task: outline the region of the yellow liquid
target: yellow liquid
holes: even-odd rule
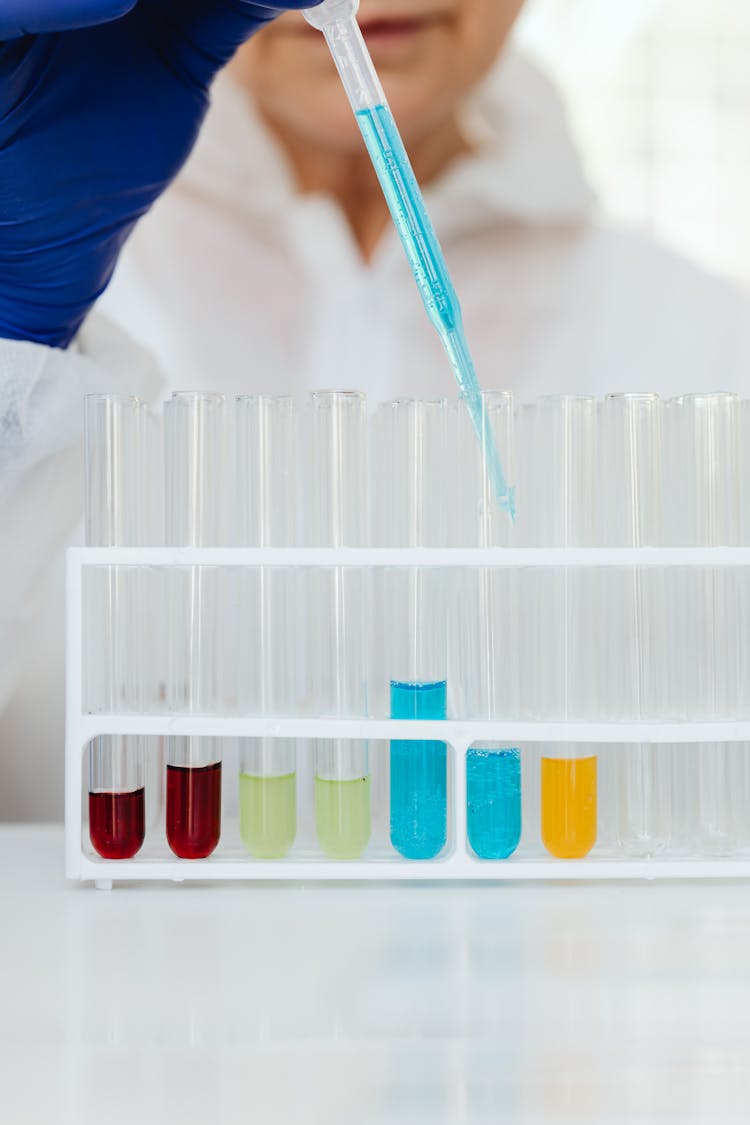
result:
[[[351,860],[359,858],[367,847],[371,832],[370,777],[347,781],[334,781],[315,777],[315,807],[317,836],[322,849],[329,858],[340,860]]]
[[[292,774],[276,777],[259,777],[243,773],[240,777],[240,831],[243,842],[249,853],[257,858],[266,859],[284,858],[293,845],[296,834],[296,775]]]
[[[587,855],[596,842],[597,828],[597,757],[578,759],[542,759],[541,792],[541,829],[543,842],[549,853],[558,858],[581,858]]]

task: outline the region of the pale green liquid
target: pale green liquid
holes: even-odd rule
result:
[[[276,859],[285,857],[295,841],[296,831],[296,774],[277,777],[257,777],[242,773],[240,777],[240,832],[244,844],[250,854],[260,859]]]
[[[371,832],[370,790],[370,777],[349,781],[334,781],[315,777],[315,788],[316,829],[320,846],[330,859],[349,860],[360,858],[368,843]]]

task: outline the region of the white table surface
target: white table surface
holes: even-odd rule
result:
[[[390,886],[131,886],[105,893],[65,883],[62,828],[6,825],[0,828],[0,1121],[4,1125],[264,1125],[310,1123],[358,1125],[573,1122],[579,1125],[631,1122],[721,1123],[750,1121],[750,884]]]

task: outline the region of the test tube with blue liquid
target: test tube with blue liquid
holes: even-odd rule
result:
[[[235,402],[237,490],[237,545],[251,547],[291,547],[295,541],[296,458],[297,454],[296,413],[292,397],[240,396]],[[297,651],[296,576],[294,569],[261,567],[239,572],[239,598],[240,620],[238,662],[239,680],[238,699],[241,712],[264,716],[288,716],[294,713]],[[240,739],[240,834],[247,850],[257,858],[274,859],[285,857],[296,837],[296,742],[291,738]]]
[[[474,568],[461,575],[454,617],[457,643],[450,646],[450,660],[458,663],[451,676],[459,713],[469,719],[492,719],[517,717],[519,704],[518,615],[517,575],[507,568]],[[490,742],[475,743],[466,754],[467,830],[470,846],[479,859],[507,859],[519,846],[522,824],[521,797],[521,755],[518,747]],[[454,518],[459,524],[460,545],[488,548],[510,546],[513,527],[506,513],[496,504],[492,484],[464,402],[459,402],[456,419],[457,491]],[[513,470],[513,398],[508,392],[485,392],[481,398],[485,419],[509,472]]]
[[[380,520],[381,542],[398,547],[433,547],[445,545],[447,442],[447,404],[443,401],[429,402],[402,400],[381,405],[378,414]],[[391,719],[444,720],[447,714],[447,626],[445,578],[439,570],[419,567],[389,569],[384,579],[385,601],[386,657],[390,682],[390,713]],[[447,748],[442,740],[392,740],[390,748],[390,834],[393,847],[406,859],[423,860],[435,858],[444,848],[447,836]]]
[[[461,308],[439,243],[426,210],[424,200],[387,100],[356,19],[360,0],[326,0],[303,13],[310,24],[324,34],[372,161],[428,315],[441,339],[485,456],[497,503],[512,515],[514,510],[514,495],[508,484],[494,439],[481,408],[481,390],[464,330]]]
[[[312,545],[319,547],[364,547],[367,543],[368,519],[366,497],[367,442],[367,401],[362,393],[321,391],[311,395],[311,515]],[[367,717],[367,575],[362,569],[347,567],[316,568],[310,572],[311,614],[309,639],[313,697],[318,715],[357,718]],[[315,746],[315,819],[319,844],[329,859],[356,860],[366,850],[371,834],[371,787],[367,741],[351,739],[321,739]]]

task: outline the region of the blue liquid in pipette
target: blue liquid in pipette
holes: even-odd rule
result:
[[[470,749],[466,755],[467,823],[469,843],[475,854],[481,859],[505,859],[514,853],[520,841],[522,822],[521,799],[521,769],[520,754],[517,749]]]
[[[514,494],[506,482],[493,434],[482,407],[481,390],[466,339],[459,302],[450,277],[443,253],[426,211],[423,198],[391,112],[386,104],[359,111],[356,116],[398,233],[405,250],[427,311],[442,340],[453,367],[461,395],[466,403],[483,452],[486,467],[500,505],[514,516]]]
[[[435,858],[445,846],[447,822],[447,758],[445,742],[420,740],[406,741],[391,741],[390,752],[390,832],[392,845],[404,858],[421,860]],[[390,681],[391,719],[446,719],[446,682],[416,683]]]

